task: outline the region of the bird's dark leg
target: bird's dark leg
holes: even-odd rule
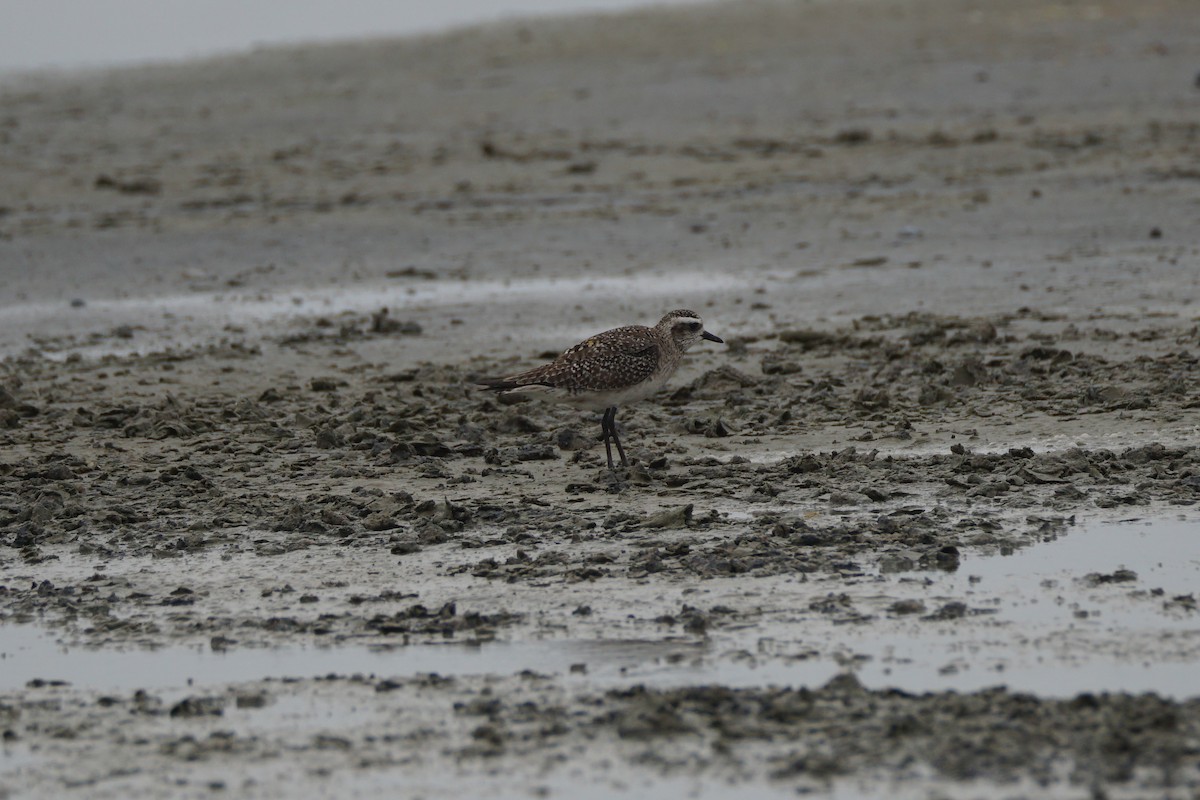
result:
[[[617,407],[613,406],[608,410],[609,428],[610,435],[617,448],[620,458],[621,464],[624,468],[628,466],[626,455],[620,442],[615,421]],[[611,467],[611,454],[610,456],[610,469]]]
[[[609,470],[614,469],[610,439],[610,435],[615,437],[615,431],[612,422],[612,417],[615,412],[615,408],[610,407],[604,411],[601,422],[602,428],[602,439],[605,445]]]

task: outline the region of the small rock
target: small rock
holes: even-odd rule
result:
[[[941,608],[929,615],[922,618],[929,621],[946,621],[959,619],[967,615],[968,611],[967,605],[960,601],[953,601],[943,605]]]
[[[561,450],[574,451],[584,449],[591,444],[591,440],[573,428],[566,428],[559,431],[556,438],[557,445]]]
[[[452,455],[452,449],[440,441],[427,440],[425,441],[410,441],[406,443],[413,453],[422,456],[443,458]]]
[[[256,693],[249,693],[239,694],[235,696],[235,706],[240,709],[256,709],[263,708],[268,704],[269,697],[266,692],[258,692]]]
[[[333,429],[326,428],[317,432],[315,441],[316,445],[319,449],[332,449],[341,446],[345,440],[340,433]]]
[[[399,524],[393,517],[385,513],[375,513],[365,518],[362,523],[366,530],[378,532],[398,528]]]
[[[642,523],[642,527],[649,528],[676,529],[690,526],[693,518],[693,503],[688,505],[662,511],[649,517]]]
[[[385,334],[398,333],[404,335],[419,335],[424,331],[417,322],[396,320],[389,317],[389,311],[386,307],[372,314],[370,332]]]
[[[926,606],[922,601],[914,599],[900,600],[895,602],[889,606],[888,610],[894,614],[905,615],[926,612]]]
[[[174,718],[181,717],[218,716],[223,715],[225,702],[224,698],[216,696],[200,697],[193,696],[180,701],[170,709],[169,716]]]
[[[821,690],[823,692],[828,692],[840,694],[857,694],[864,693],[866,690],[856,675],[852,672],[842,672],[830,679]]]
[[[942,387],[928,384],[920,389],[918,396],[918,403],[923,406],[930,406],[945,402],[949,400],[953,397],[952,393]]]
[[[559,458],[558,452],[553,445],[545,444],[543,445],[523,445],[517,449],[516,456],[518,461],[554,460]]]
[[[50,480],[70,480],[76,477],[75,473],[68,467],[64,464],[58,464],[48,468],[41,473],[41,477]]]
[[[1138,577],[1136,571],[1123,568],[1107,574],[1097,573],[1090,573],[1084,576],[1083,580],[1090,586],[1096,586],[1109,583],[1128,582],[1136,581]]]

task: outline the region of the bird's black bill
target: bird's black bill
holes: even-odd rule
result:
[[[701,338],[710,341],[723,344],[724,340],[717,336],[709,332],[705,331],[702,334]]]

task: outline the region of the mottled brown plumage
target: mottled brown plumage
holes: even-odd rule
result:
[[[554,361],[503,380],[506,386],[495,385],[491,388],[512,389],[530,385],[539,385],[563,390],[573,395],[607,392],[619,387],[634,386],[650,379],[660,364],[660,346],[649,329],[644,326],[625,326],[596,335],[567,350]]]
[[[514,375],[482,381],[481,385],[498,392],[537,394],[551,400],[594,410],[604,409],[602,436],[606,446],[609,467],[613,468],[610,440],[616,444],[622,465],[628,464],[615,428],[615,413],[619,405],[650,396],[662,388],[677,368],[686,350],[702,338],[720,343],[721,339],[703,330],[703,323],[695,312],[681,309],[667,313],[654,328],[638,325],[621,327],[595,335],[567,350],[552,362]]]

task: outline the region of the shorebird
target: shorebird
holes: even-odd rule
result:
[[[603,412],[601,423],[609,470],[613,470],[612,444],[616,445],[622,467],[629,465],[616,429],[615,417],[619,406],[651,396],[665,386],[688,349],[702,339],[724,344],[721,338],[704,330],[703,322],[696,312],[681,309],[668,312],[653,328],[640,325],[620,327],[597,334],[567,350],[551,362],[527,371],[505,377],[480,381],[481,386],[506,394],[525,393],[579,408]]]

